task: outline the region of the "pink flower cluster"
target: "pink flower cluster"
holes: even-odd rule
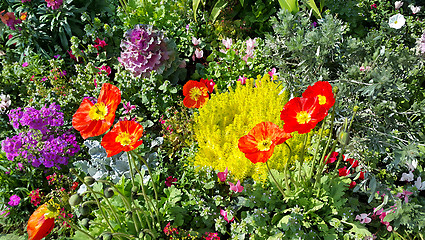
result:
[[[38,189],[31,191],[31,193],[29,195],[31,199],[31,201],[30,199],[31,203],[35,206],[38,206],[40,204],[41,200],[40,193],[40,189]]]
[[[52,8],[52,10],[56,10],[57,9],[62,5],[63,1],[64,0],[45,0],[47,4],[47,8],[48,7]]]
[[[12,30],[16,30],[15,25],[18,24],[22,23],[22,20],[16,18],[14,12],[6,12],[5,14],[5,10],[4,10],[0,12],[0,18],[2,22],[6,25]]]
[[[256,40],[251,38],[246,41],[247,50],[246,48],[246,54],[243,58],[243,59],[246,63],[248,60],[248,58],[252,58],[254,55],[254,49],[256,46]]]
[[[228,183],[230,187],[230,191],[234,191],[236,193],[241,192],[245,189],[244,188],[241,184],[239,179],[236,184],[236,185],[231,182],[226,182]],[[218,177],[220,182],[225,182],[227,178],[228,173],[228,169],[227,166],[224,172],[218,172],[217,175]]]

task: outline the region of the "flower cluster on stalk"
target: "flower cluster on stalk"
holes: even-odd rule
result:
[[[26,108],[22,111],[20,108],[11,110],[8,116],[14,128],[18,129],[21,127],[30,128],[12,137],[1,141],[2,149],[6,154],[8,160],[12,161],[19,157],[27,159],[30,164],[35,167],[39,167],[43,165],[48,168],[55,167],[59,168],[63,165],[68,165],[68,159],[76,154],[80,149],[75,135],[68,130],[61,130],[59,127],[63,126],[63,114],[60,110],[60,106],[54,103],[49,106],[43,106],[40,110],[30,107]]]

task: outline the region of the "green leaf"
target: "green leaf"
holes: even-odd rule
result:
[[[193,0],[193,7],[194,17],[195,21],[197,21],[196,16],[197,10],[199,6],[199,4],[201,0]]]
[[[279,0],[280,7],[287,10],[293,14],[297,13],[299,11],[298,2],[297,0]]]
[[[243,6],[244,4],[244,0],[240,0],[241,5]]]
[[[214,23],[217,18],[219,15],[222,9],[223,9],[227,6],[228,2],[227,0],[219,0],[214,6],[211,12],[211,13],[210,17],[213,23]]]
[[[307,0],[307,3],[310,8],[313,9],[314,12],[317,18],[322,18],[321,14],[314,0]]]

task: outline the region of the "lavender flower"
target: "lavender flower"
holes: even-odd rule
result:
[[[126,69],[132,73],[134,77],[142,76],[144,78],[149,77],[153,70],[160,74],[170,67],[176,56],[175,50],[173,49],[170,41],[160,32],[152,29],[152,26],[146,25],[136,25],[134,29],[128,30],[120,45],[122,50],[121,55],[118,60]]]

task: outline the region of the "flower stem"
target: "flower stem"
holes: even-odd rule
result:
[[[305,147],[307,143],[308,138],[308,134],[307,132],[304,136],[304,139],[301,151],[300,160],[300,165],[298,177],[298,182],[301,182],[302,168],[304,161],[304,157]]]
[[[95,238],[87,232],[69,221],[69,220],[59,215],[59,219],[61,219],[68,223],[74,230],[79,231],[86,235],[88,237],[93,240],[96,240],[96,238]]]
[[[269,167],[268,163],[266,160],[266,165],[269,173],[272,177],[274,181],[276,184],[276,185],[281,193],[282,193],[282,196],[285,197],[284,191],[283,190],[280,184],[281,183],[278,183],[271,171]]]

